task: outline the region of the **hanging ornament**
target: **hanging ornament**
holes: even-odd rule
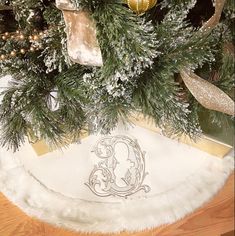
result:
[[[101,52],[97,38],[96,31],[96,25],[94,21],[91,16],[90,12],[86,10],[77,10],[75,6],[71,2],[70,0],[56,0],[56,4],[59,9],[62,10],[66,26],[67,36],[67,42],[68,54],[72,61],[83,65],[96,66],[102,66],[103,62]]]
[[[126,0],[127,3],[130,9],[136,13],[138,15],[142,14],[149,10],[156,5],[157,1],[158,0]]]

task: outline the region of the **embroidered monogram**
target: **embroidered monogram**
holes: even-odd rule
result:
[[[97,157],[103,160],[93,167],[94,168],[91,173],[89,178],[89,182],[86,184],[95,195],[102,197],[114,196],[121,197],[125,197],[125,198],[138,192],[141,190],[145,191],[147,193],[152,189],[147,185],[143,185],[144,180],[147,174],[149,174],[145,172],[145,153],[141,151],[141,149],[137,141],[130,138],[126,136],[121,136],[113,136],[105,137],[98,141],[93,150]]]

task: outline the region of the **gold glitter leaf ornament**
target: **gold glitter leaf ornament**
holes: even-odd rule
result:
[[[129,8],[133,11],[139,15],[144,13],[156,5],[157,1],[158,0],[126,0],[126,2]]]

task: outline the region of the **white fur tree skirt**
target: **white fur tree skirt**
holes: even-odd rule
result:
[[[220,159],[186,145],[182,144],[140,127],[135,127],[128,130],[117,129],[109,137],[93,136],[83,139],[81,144],[73,144],[67,149],[50,153],[40,157],[36,155],[30,144],[26,144],[19,152],[13,153],[0,148],[0,190],[14,203],[29,215],[50,223],[77,231],[90,232],[102,232],[137,231],[175,222],[192,212],[213,197],[222,186],[233,169],[233,157],[229,155],[224,159]]]

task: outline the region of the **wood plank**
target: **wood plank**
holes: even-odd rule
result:
[[[137,233],[128,233],[124,232],[116,236],[218,236],[234,230],[234,174],[232,174],[223,189],[207,204],[203,207],[199,209],[194,213],[172,225],[164,226],[154,229]],[[57,228],[50,225],[31,218],[27,216],[15,206],[10,203],[1,193],[0,195],[0,236],[86,236],[88,234],[76,233]],[[101,234],[90,234],[90,236],[104,236]],[[105,236],[115,236],[114,234],[106,234]]]
[[[235,231],[230,231],[232,232],[229,232],[225,234],[221,235],[222,236],[235,236]]]

